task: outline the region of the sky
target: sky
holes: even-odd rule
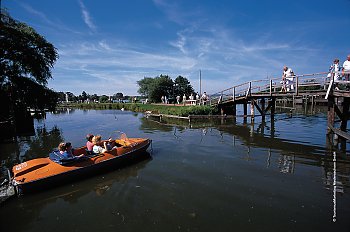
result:
[[[293,69],[296,74],[304,74],[326,72],[334,59],[339,57],[341,64],[350,52],[350,0],[293,0],[289,1],[277,0],[115,0],[1,0],[1,6],[7,9],[12,17],[31,26],[57,48],[60,57],[54,65],[48,87],[56,91],[71,92],[78,96],[84,91],[89,94],[112,95],[121,92],[125,95],[139,95],[137,81],[147,77],[155,77],[161,75],[169,75],[173,80],[180,75],[187,78],[196,92],[200,89],[209,93],[215,93],[225,89],[248,81],[281,76],[283,65]]]

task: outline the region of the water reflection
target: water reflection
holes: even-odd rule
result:
[[[228,135],[232,135],[232,146],[234,147],[243,145],[247,148],[246,155],[242,158],[247,161],[252,161],[257,158],[254,156],[255,152],[251,152],[251,149],[258,148],[266,148],[266,167],[271,168],[271,160],[274,156],[276,166],[281,173],[288,174],[293,174],[300,168],[307,166],[317,166],[322,167],[326,176],[326,181],[323,180],[326,189],[332,187],[333,179],[329,178],[333,173],[333,161],[332,154],[335,147],[322,146],[315,144],[311,136],[310,141],[298,141],[297,138],[293,139],[283,139],[275,135],[275,122],[268,126],[268,122],[238,124],[236,120],[226,119],[198,121],[189,123],[185,120],[167,119],[158,120],[157,118],[142,118],[142,123],[153,129],[165,131],[174,131],[174,136],[178,139],[181,137],[175,132],[186,129],[197,129],[201,131],[199,139],[199,145],[203,142],[205,136],[213,136],[218,131],[218,140],[222,142],[226,141],[224,137]],[[337,166],[337,184],[339,189],[343,189],[344,186],[349,187],[350,183],[349,177],[350,175],[350,158],[343,150],[336,150],[338,155]],[[292,120],[309,120],[308,125],[314,123],[310,118],[303,116],[297,116]],[[283,116],[275,121],[282,121],[288,119]]]
[[[349,184],[350,162],[347,154],[327,146],[322,127],[324,123],[322,117],[315,116],[309,117],[298,115],[289,116],[284,114],[276,117],[276,122],[262,122],[256,117],[254,124],[244,123],[243,119],[206,120],[193,122],[162,119],[162,121],[144,118],[142,114],[109,110],[103,111],[89,111],[76,110],[72,113],[48,114],[46,119],[37,124],[37,136],[22,139],[25,145],[0,150],[18,149],[18,153],[3,153],[2,160],[14,159],[16,163],[21,151],[25,159],[46,153],[41,151],[54,147],[59,139],[68,138],[75,144],[85,143],[82,135],[98,130],[103,135],[109,134],[111,127],[135,136],[148,137],[153,140],[153,158],[122,169],[37,194],[13,199],[4,205],[0,212],[0,221],[3,230],[36,231],[46,227],[53,231],[93,231],[97,230],[108,231],[210,231],[214,230],[225,231],[279,231],[346,231],[349,227],[350,203]],[[334,207],[336,212],[336,224],[332,220]],[[337,160],[333,162],[333,151],[337,151]],[[319,133],[309,133],[310,129]]]
[[[109,192],[114,192],[119,191],[120,186],[129,179],[134,179],[138,177],[138,173],[151,161],[151,157],[149,153],[143,161],[137,163],[137,164],[112,172],[106,173],[95,178],[88,179],[66,186],[60,187],[33,195],[28,195],[24,197],[13,199],[6,203],[6,211],[0,211],[0,222],[2,230],[8,231],[11,230],[28,231],[28,226],[43,216],[42,214],[49,208],[53,206],[58,207],[63,204],[67,204],[74,208],[77,203],[86,197],[94,199],[96,197],[102,197]],[[8,222],[9,217],[15,219],[17,214],[20,214],[20,223],[12,224]],[[96,199],[89,203],[94,207]],[[57,217],[63,217],[60,212]]]

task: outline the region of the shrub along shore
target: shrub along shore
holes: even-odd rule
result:
[[[173,115],[183,117],[187,117],[191,115],[213,115],[217,113],[216,110],[209,106],[188,106],[168,104],[151,104],[129,103],[72,103],[63,103],[57,107],[66,107],[82,109],[119,109],[119,110],[123,109],[128,111],[139,112],[150,112],[153,114],[158,114]]]

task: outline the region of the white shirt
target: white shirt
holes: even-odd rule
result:
[[[347,61],[344,61],[343,66],[345,72],[349,72],[350,70],[350,61],[349,60],[345,60]]]
[[[290,68],[287,69],[287,70],[283,72],[284,77],[285,76],[287,80],[293,81],[294,74],[292,69]]]
[[[98,154],[103,152],[104,149],[100,146],[96,145],[94,145],[93,148],[93,152]]]

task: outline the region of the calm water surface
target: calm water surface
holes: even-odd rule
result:
[[[89,133],[100,134],[106,139],[115,130],[123,131],[130,137],[147,137],[153,140],[151,158],[131,166],[91,178],[31,195],[13,198],[0,207],[0,219],[1,231],[181,231],[350,231],[350,185],[349,181],[350,165],[349,151],[326,147],[326,118],[322,112],[311,115],[301,114],[291,117],[287,114],[279,114],[272,125],[268,117],[266,123],[261,123],[257,117],[254,124],[246,123],[241,119],[233,120],[202,121],[190,125],[187,121],[173,122],[159,121],[145,117],[141,114],[113,110],[95,111],[70,110],[55,114],[48,114],[46,119],[35,122],[36,136],[21,137],[17,144],[0,144],[0,155],[2,171],[16,163],[38,157],[45,157],[62,140],[71,141],[76,147],[85,144],[85,135]],[[333,162],[333,151],[338,155]]]

